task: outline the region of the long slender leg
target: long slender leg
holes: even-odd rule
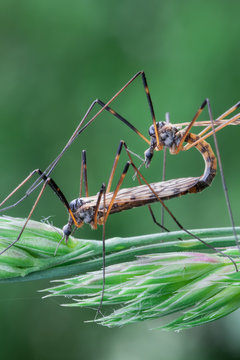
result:
[[[43,177],[44,183],[42,188],[24,224],[16,240],[10,244],[10,245],[0,252],[0,256],[3,253],[15,244],[20,238],[26,226],[32,215],[32,214],[36,207],[47,185],[52,189],[66,208],[69,214],[72,218],[75,225],[78,228],[82,226],[82,224],[78,224],[77,220],[73,214],[68,202],[64,194],[63,193],[52,178],[46,176],[40,169],[36,169],[11,193],[13,195],[17,190],[21,184],[23,185],[34,173],[38,173],[39,177]]]
[[[82,196],[82,190],[83,176],[83,170],[84,172],[83,167],[83,161],[81,161],[81,165],[80,176],[80,183],[79,194],[79,198],[83,197]]]
[[[103,183],[99,192],[95,210],[94,218],[93,223],[93,228],[97,229],[98,212],[100,205],[102,197],[103,197],[103,219],[102,240],[102,248],[103,274],[103,278],[102,293],[100,303],[95,317],[96,319],[98,315],[101,311],[104,295],[105,285],[105,270],[106,266],[105,261],[106,256],[105,243],[105,227],[106,199],[106,187],[104,183]],[[86,156],[86,152],[84,149],[82,152],[82,160],[80,186],[80,195],[82,191],[82,179],[84,179],[85,189],[85,193],[88,198],[88,190],[87,177]]]
[[[210,124],[197,135],[200,136],[200,137],[206,133],[209,130],[213,128],[213,125],[219,121],[223,120],[224,119],[233,112],[240,106],[240,102],[238,102],[221,115],[215,120],[211,121],[210,119]],[[209,105],[210,105],[210,102],[208,98],[207,100]]]
[[[125,177],[129,169],[130,164],[131,165],[136,169],[135,165],[133,165],[132,160],[130,160],[125,164],[124,168],[117,185],[114,191],[107,210],[105,217],[105,220],[106,222],[109,215],[114,204],[114,201],[124,180]],[[166,231],[169,232],[169,230],[162,225],[157,222],[153,213],[151,209],[150,205],[148,205],[149,210],[153,218],[153,221],[159,226]],[[125,143],[124,144],[127,152],[128,154],[127,148]],[[138,169],[138,171],[138,176],[140,173]],[[159,199],[161,203],[162,203],[162,200]],[[140,183],[141,185],[141,182]]]
[[[88,189],[87,172],[86,156],[86,152],[84,149],[82,152],[81,173],[80,180],[80,188],[79,197],[83,196],[82,195],[82,182],[84,182],[85,194],[86,197],[90,196],[89,195]]]
[[[0,207],[2,207],[2,205],[18,191],[25,183],[27,183],[28,180],[30,180],[30,178],[36,173],[40,174],[39,173],[40,170],[39,169],[35,169],[12,191],[0,204]],[[8,207],[6,207],[0,210],[1,211],[3,211],[18,204],[18,201],[17,203]]]
[[[98,214],[98,212],[100,207],[102,196],[103,198],[103,221],[102,240],[102,244],[103,248],[102,248],[103,268],[103,280],[102,291],[101,300],[97,311],[96,316],[97,317],[101,309],[104,295],[105,285],[105,266],[106,268],[105,259],[106,255],[105,250],[105,235],[106,215],[106,187],[104,183],[103,183],[100,190],[98,194],[93,222],[92,228],[95,229],[97,228]]]
[[[131,161],[132,161],[132,157],[131,156],[128,148],[123,140],[121,140],[119,144],[113,165],[108,182],[107,189],[106,188],[106,193],[110,192],[111,187],[113,179],[116,169],[120,156],[123,146],[124,146],[128,156],[130,160]],[[141,184],[141,182],[137,173],[137,177],[140,184]]]
[[[43,179],[44,182],[46,182],[48,178],[47,177],[40,169],[36,169],[30,173],[11,193],[1,202],[0,207],[12,196],[35,174],[39,174],[39,178]],[[64,204],[66,206],[67,210],[70,210],[69,205],[64,195],[56,184],[53,179],[49,178],[48,184],[57,195]],[[1,211],[3,211],[13,207],[17,205],[22,199],[20,199],[20,200],[13,204],[0,210]]]
[[[212,123],[210,120],[210,124],[205,127],[198,135],[201,138],[195,142],[191,144],[188,144],[184,146],[184,150],[188,150],[194,146],[201,141],[212,135],[213,135],[213,131],[213,127],[214,127],[214,131],[215,133],[225,127],[237,121],[240,117],[240,113],[236,114],[235,116],[230,119],[227,119],[223,122],[222,122],[227,116],[233,112],[240,106],[240,102],[238,102],[221,115],[215,120],[214,119]],[[215,124],[219,124],[217,123],[221,122],[219,126],[215,128]],[[209,99],[207,99],[207,100],[209,104]],[[211,129],[212,129],[212,131],[208,132]],[[207,135],[203,136],[205,134]]]
[[[106,265],[106,250],[105,246],[106,222],[105,216],[106,212],[106,188],[105,184],[102,184],[101,191],[102,189],[103,197],[103,220],[102,239],[102,258],[103,264],[102,271],[103,279],[102,290],[101,299],[98,308],[95,318],[96,319],[98,315],[101,311],[102,306],[104,297],[105,286],[106,280],[106,271],[105,273]]]
[[[121,175],[118,183],[114,191],[113,195],[109,204],[108,207],[105,217],[105,220],[106,222],[109,215],[111,210],[114,203],[114,201],[120,188],[123,181],[126,175],[130,165],[130,161],[129,161],[125,164],[124,169]]]
[[[110,192],[112,182],[116,169],[120,156],[123,147],[123,145],[125,149],[129,160],[130,165],[133,161],[130,153],[126,143],[124,142],[126,141],[121,140],[119,145],[118,148],[110,175],[108,182],[106,193]],[[127,172],[128,168],[127,164],[126,164],[121,177],[117,186],[114,192],[112,202],[113,202],[123,181],[126,174],[125,171]],[[159,222],[157,222],[150,205],[148,205],[148,208],[155,224],[159,226],[162,230],[169,232],[170,230],[166,228],[163,224],[159,224]],[[141,185],[141,180],[138,174],[139,173],[136,173],[139,184]],[[109,204],[110,209],[107,214],[107,218],[111,208]]]
[[[105,222],[106,221],[110,213],[116,197],[121,186],[126,175],[130,165],[132,165],[133,168],[136,169],[136,166],[133,164],[130,153],[129,154],[128,149],[126,143],[122,141],[122,146],[123,144],[125,148],[130,160],[126,163],[124,168],[117,185],[115,189],[109,204],[108,207],[105,218]],[[169,232],[169,230],[160,224],[156,221],[154,221],[155,223],[166,231]],[[143,177],[138,169],[136,170],[137,174],[140,175],[139,177],[139,183],[141,184],[140,176],[143,180]],[[164,207],[166,209],[168,209],[161,199],[158,197],[157,197],[160,202]],[[151,215],[153,214],[150,205],[148,205]],[[152,191],[152,189],[150,186],[150,190]],[[153,219],[157,220],[155,218],[155,217]],[[156,193],[154,192],[153,192],[154,194]]]
[[[93,222],[92,228],[95,229],[97,229],[98,213],[100,206],[101,200],[103,196],[104,192],[106,192],[106,187],[104,183],[103,183],[100,190],[98,194],[98,196],[96,204],[95,212]]]
[[[207,104],[207,101],[206,98],[198,110],[190,123],[187,127],[185,131],[183,136],[180,141],[179,144],[176,149],[175,154],[178,154],[182,149],[183,142],[184,142],[186,138],[192,127],[196,121],[199,116],[202,112],[204,108]]]
[[[47,181],[45,182],[44,182],[43,186],[29,214],[18,236],[16,240],[15,240],[3,250],[0,252],[0,256],[1,255],[14,245],[20,238],[27,225],[28,222],[32,215],[32,214],[36,207],[46,187],[48,183]]]
[[[151,207],[151,205],[147,205],[149,211],[153,221],[156,225],[160,227],[162,231],[170,232],[170,230],[164,226],[164,225],[161,221],[161,224],[157,221],[155,216]],[[132,158],[129,152],[129,150],[125,142],[123,142],[123,144],[124,146],[130,161],[130,163],[134,163],[133,162]],[[134,173],[136,174],[139,184],[140,186],[142,183],[138,173],[136,172]],[[162,206],[162,210],[164,209]],[[181,240],[180,238],[179,240]]]
[[[105,107],[105,111],[106,110],[112,114],[114,116],[124,123],[130,128],[138,135],[147,143],[150,144],[150,141],[134,126],[127,120],[121,115],[110,107],[105,105],[105,103],[98,99],[96,101],[100,106]]]
[[[58,186],[52,178],[48,177],[41,172],[41,169],[40,171],[41,175],[45,181],[50,187],[58,197],[60,200],[64,205],[72,218],[76,227],[80,227],[80,226],[74,216],[67,200],[65,196]]]
[[[143,84],[147,98],[148,104],[150,109],[152,120],[154,126],[157,143],[157,147],[159,144],[159,138],[158,134],[156,121],[155,114],[151,98],[149,89],[144,71],[140,71],[131,78],[125,85],[122,89],[121,89],[105,104],[98,100],[99,104],[102,103],[103,105],[102,109],[90,119],[86,125],[82,128],[81,127],[81,132],[93,121],[94,121],[97,116],[105,109],[107,109],[109,105],[115,98],[119,96],[119,94],[123,91],[140,75],[141,75],[143,83]],[[133,130],[135,131],[136,128],[127,121],[113,110],[109,108],[108,110],[111,112]],[[143,139],[149,143],[147,139],[141,135],[140,135]],[[137,130],[137,133],[139,134],[141,133]]]
[[[170,232],[170,230],[165,227],[164,226],[162,222],[160,224],[157,220],[151,206],[149,205],[148,204],[148,208],[151,216],[154,223],[162,229],[162,231]],[[181,240],[180,237],[179,240]]]
[[[165,181],[166,177],[166,161],[167,151],[167,147],[165,146],[163,150],[163,164],[162,177],[162,181]],[[167,125],[170,124],[170,115],[168,111],[165,115],[165,121]],[[164,224],[164,209],[165,208],[161,207],[161,221],[162,227]]]
[[[103,273],[103,281],[101,299],[98,308],[95,318],[97,318],[98,315],[101,311],[101,309],[103,302],[105,287],[105,277],[106,261],[105,238],[106,218],[106,187],[104,183],[103,183],[100,190],[98,194],[95,211],[93,223],[93,228],[96,229],[97,227],[98,213],[102,197],[103,199],[103,216],[102,214],[103,219],[102,226],[103,224],[102,237],[102,248],[103,270],[102,275]]]
[[[120,142],[119,147],[118,147],[116,155],[114,161],[113,165],[108,182],[107,189],[106,188],[106,193],[110,192],[111,187],[113,179],[116,169],[120,156],[122,149],[123,143],[125,142],[121,141]]]
[[[157,221],[153,211],[151,207],[151,205],[147,205],[149,211],[151,216],[154,223],[162,229],[162,231],[170,232],[170,230],[164,226],[163,221],[161,221],[161,224]],[[130,161],[130,163],[133,167],[133,163],[132,158],[129,152],[129,150],[125,142],[124,141],[122,145],[124,145],[126,151]],[[139,175],[138,172],[135,172],[139,183],[141,185],[142,183]],[[163,182],[165,178],[165,172],[163,172]],[[164,161],[164,165],[163,168],[165,171],[165,167],[166,163]],[[162,213],[163,215],[164,208],[162,205]],[[166,122],[168,123],[170,122],[168,118]],[[181,240],[183,239],[179,238],[177,239]],[[161,203],[163,202],[161,199]]]
[[[145,73],[142,70],[133,76],[107,103],[83,126],[82,126],[95,104],[98,103],[100,104],[99,100],[95,100],[90,106],[84,117],[83,117],[73,134],[70,138],[66,145],[58,156],[49,166],[46,171],[46,174],[49,175],[52,171],[62,156],[79,134],[80,135],[106,108],[137,78],[141,76],[143,81],[144,87],[151,113],[156,133],[156,137],[158,136],[156,123],[154,111],[150,94],[149,89],[147,85]],[[132,129],[134,128],[128,121],[124,121],[125,119],[118,118],[126,124]],[[138,131],[137,129],[138,133],[141,133]]]
[[[177,148],[176,149],[176,154],[180,151],[182,150],[182,145],[191,129],[194,124],[206,105],[210,102],[208,101],[210,100],[206,99],[205,100],[201,106],[198,110],[194,117],[187,127],[187,128]],[[191,144],[188,144],[184,146],[183,150],[188,150],[203,140],[204,140],[213,134],[213,130],[209,132],[204,136],[203,136],[208,130],[214,126],[214,119],[212,124],[211,122],[205,129],[201,131],[198,135],[201,138],[195,142]],[[215,133],[223,128],[228,125],[229,125],[234,122],[240,118],[240,113],[239,113],[233,117],[220,125],[214,129]],[[219,121],[223,120],[223,119],[234,111],[240,106],[240,102],[238,102],[232,107],[224,113],[218,118],[217,117],[216,122]]]
[[[240,113],[238,113],[230,119],[227,120],[223,123],[215,128],[214,127],[214,131],[215,133],[227,126],[233,123],[237,120],[240,119]],[[207,139],[209,136],[213,135],[213,130],[209,132],[203,136],[202,135],[209,126],[207,126],[207,128],[203,130],[203,131],[199,133],[200,139],[188,146],[187,144],[184,148],[184,150],[189,150],[189,149],[197,144],[203,140]],[[239,105],[237,106],[240,106],[240,102],[238,103]]]
[[[106,193],[110,192],[111,187],[113,178],[115,173],[116,169],[120,156],[123,147],[123,145],[125,149],[130,161],[130,163],[132,162],[132,158],[128,148],[126,144],[123,140],[121,140],[118,148],[117,153],[115,157],[114,163],[112,168],[108,182]],[[169,232],[169,230],[165,227],[157,222],[150,205],[148,205],[148,208],[155,224],[162,228],[161,229],[166,231]],[[136,173],[139,184],[141,185],[141,181],[139,177],[138,173]],[[120,182],[119,188],[125,176],[124,174],[124,177],[119,180]],[[118,191],[118,190],[115,189],[116,195]]]

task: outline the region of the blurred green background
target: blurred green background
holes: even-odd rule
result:
[[[240,75],[239,70],[239,1],[205,1],[130,1],[90,0],[86,1],[0,0],[0,118],[1,124],[0,141],[1,153],[0,162],[1,174],[0,181],[2,199],[34,168],[45,169],[63,147],[92,101],[96,98],[106,101],[139,70],[145,70],[158,120],[163,120],[166,112],[170,111],[171,122],[190,121],[201,103],[207,96],[211,100],[214,116],[219,115],[239,100]],[[64,309],[59,306],[60,300],[42,300],[38,290],[48,286],[48,281],[1,286],[0,327],[0,345],[2,358],[35,359],[117,359],[185,359],[188,355],[198,359],[232,359],[239,358],[240,347],[238,337],[240,318],[239,311],[213,324],[180,333],[168,333],[148,330],[159,325],[163,322],[148,322],[117,329],[106,329],[83,321],[94,318],[95,310]],[[142,155],[146,148],[145,143],[125,126],[109,114],[104,112],[80,137],[64,157],[52,175],[69,200],[78,196],[81,153],[82,149],[87,149],[89,187],[90,193],[95,195],[103,182],[107,182],[119,140],[124,139],[132,150]],[[187,229],[204,227],[229,226],[229,220],[219,174],[211,187],[201,194],[187,196],[168,202],[169,208]],[[238,225],[239,204],[238,127],[228,127],[219,133],[218,140],[235,219]],[[113,107],[147,135],[151,119],[140,78],[114,102]],[[107,224],[107,237],[152,233],[158,231],[144,207],[110,217]],[[198,176],[203,172],[203,162],[196,150],[173,157],[168,155],[167,177]],[[54,225],[61,227],[67,222],[66,211],[52,192],[47,189],[33,217],[38,220],[50,216]],[[162,157],[158,152],[149,170],[142,170],[149,181],[158,181],[161,176]],[[33,197],[6,214],[13,216],[26,216],[34,199]],[[101,239],[101,230],[93,232],[87,226],[78,232],[78,237]],[[124,186],[135,186],[129,174]],[[166,219],[166,224],[172,229],[176,228],[171,220]],[[124,155],[118,174],[122,171],[126,159]],[[155,213],[160,215],[160,206],[155,204]],[[201,119],[208,119],[206,111]]]

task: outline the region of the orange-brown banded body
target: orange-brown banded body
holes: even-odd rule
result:
[[[196,189],[196,191],[190,191],[193,192],[198,192],[202,190],[211,184],[216,174],[217,168],[217,160],[215,155],[209,143],[208,144],[205,140],[201,140],[201,142],[197,143],[194,147],[201,153],[205,163],[205,168],[204,173],[199,179],[197,186],[200,190]],[[195,142],[199,139],[199,136],[192,133],[189,133],[186,138],[185,141],[191,144]]]
[[[51,188],[59,198],[66,208],[70,216],[70,220],[64,228],[64,236],[67,241],[73,222],[76,227],[80,227],[85,223],[89,223],[95,229],[98,224],[103,224],[103,240],[105,236],[105,224],[109,214],[129,209],[133,207],[145,205],[158,200],[176,223],[178,227],[202,242],[202,240],[184,228],[162,201],[188,193],[196,193],[210,185],[216,173],[216,159],[210,146],[204,140],[226,126],[232,124],[239,124],[240,118],[240,112],[228,120],[227,117],[240,107],[240,101],[231,107],[215,120],[213,120],[209,100],[205,99],[197,111],[191,122],[184,124],[188,127],[181,131],[177,126],[182,127],[184,123],[172,126],[167,115],[166,122],[157,122],[145,74],[143,71],[139,71],[106,103],[98,99],[93,101],[65,146],[52,163],[43,172],[35,168],[0,204],[0,212],[14,207],[26,198],[42,184],[42,188],[16,240],[3,250],[0,255],[12,246],[19,240],[41,197],[47,186]],[[105,110],[109,112],[143,139],[150,147],[145,153],[145,163],[148,167],[155,150],[161,150],[165,147],[169,148],[172,155],[195,146],[201,153],[205,162],[205,171],[201,177],[180,179],[154,184],[149,184],[132,161],[130,152],[125,143],[121,141],[106,188],[103,182],[99,195],[89,198],[88,191],[86,161],[82,161],[79,199],[73,201],[70,206],[65,196],[50,175],[64,154],[80,134]],[[109,106],[133,81],[139,77],[142,79],[151,115],[153,125],[149,129],[150,141],[132,124]],[[111,185],[123,144],[126,150],[129,160],[124,169],[114,193],[110,193]],[[130,164],[138,175],[139,184],[142,179],[147,186],[141,185],[137,188],[121,190],[121,186]],[[25,184],[32,178],[36,173],[40,177],[35,180],[22,197],[14,203],[4,208],[2,206],[7,201]],[[197,123],[196,121],[203,110],[207,105],[210,121]],[[190,134],[192,126],[207,126],[198,135]],[[149,205],[148,206],[153,222],[166,231],[170,231],[162,224],[158,223]],[[92,111],[96,104],[102,108],[97,112],[87,122],[87,118]],[[85,198],[81,199],[82,179],[85,184]],[[220,170],[223,178],[220,160],[219,162]],[[183,147],[184,142],[189,143]],[[226,198],[226,186],[224,186]]]
[[[114,203],[111,209],[110,214],[116,213],[156,202],[158,199],[150,189],[148,185],[140,185],[136,187],[120,189],[114,201]],[[197,187],[201,177],[189,177],[187,178],[181,178],[149,184],[151,188],[155,191],[161,200],[166,200],[186,194],[194,192],[195,187]],[[69,204],[73,214],[78,223],[87,223],[91,225],[93,224],[98,195],[87,197],[88,198],[75,199]],[[99,206],[97,221],[100,226],[103,222],[103,205]],[[106,211],[113,195],[113,191],[106,194],[105,212]],[[74,225],[71,215],[70,215],[68,224]],[[204,189],[199,187],[199,191]]]

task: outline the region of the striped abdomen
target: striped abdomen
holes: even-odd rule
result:
[[[199,179],[198,183],[191,189],[190,188],[188,192],[199,192],[210,185],[212,182],[216,174],[217,166],[217,162],[216,157],[210,145],[206,141],[202,140],[202,141],[195,145],[196,149],[200,152],[203,157],[205,164],[205,168],[204,173]],[[186,137],[185,141],[191,144],[198,140],[200,136],[190,133]]]

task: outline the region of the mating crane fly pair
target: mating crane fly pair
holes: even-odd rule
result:
[[[216,174],[217,162],[211,147],[205,140],[227,125],[238,125],[240,120],[240,112],[229,119],[225,119],[240,106],[240,101],[215,120],[213,120],[209,101],[206,99],[198,110],[190,123],[172,125],[168,122],[156,122],[155,114],[145,74],[142,70],[134,75],[106,104],[98,99],[93,102],[66,145],[57,157],[43,173],[39,168],[35,170],[20,183],[0,204],[0,212],[15,206],[29,195],[42,184],[42,187],[17,239],[3,250],[0,254],[4,252],[19,240],[47,185],[53,190],[67,209],[69,216],[68,222],[63,228],[64,237],[66,241],[72,232],[73,226],[80,228],[86,222],[95,230],[99,224],[103,226],[103,240],[105,239],[105,225],[109,215],[118,212],[140,206],[147,205],[154,222],[165,230],[170,231],[157,221],[149,204],[159,201],[178,226],[182,230],[203,243],[208,247],[229,258],[237,270],[237,266],[232,258],[211,246],[182,226],[167,207],[163,201],[189,193],[197,193],[209,186]],[[98,194],[89,197],[88,191],[86,157],[86,152],[82,151],[81,177],[80,181],[81,185],[80,197],[69,203],[60,189],[50,175],[62,156],[75,140],[105,109],[124,123],[144,140],[148,145],[148,149],[144,152],[146,168],[150,165],[155,151],[160,151],[165,147],[169,148],[171,154],[176,154],[194,147],[201,153],[205,163],[204,175],[196,177],[181,178],[149,184],[134,163],[131,156],[131,152],[124,141],[120,142],[110,175],[107,186],[103,183]],[[150,141],[132,124],[109,106],[135,79],[141,75],[152,119],[152,124],[149,129]],[[35,173],[40,177],[31,185],[23,197],[13,204],[1,209],[4,203],[26,183],[30,180]],[[115,172],[122,149],[124,148],[129,159],[126,164],[114,191],[110,191]],[[120,189],[130,166],[134,169],[140,186],[124,189]],[[210,121],[197,122],[198,117],[207,105]],[[87,118],[96,104],[100,105],[101,109],[84,125]],[[193,126],[206,126],[198,135],[189,132]],[[84,183],[85,191],[85,197],[81,197],[82,183]],[[103,241],[103,253],[105,253]],[[186,125],[184,129],[179,128]]]

